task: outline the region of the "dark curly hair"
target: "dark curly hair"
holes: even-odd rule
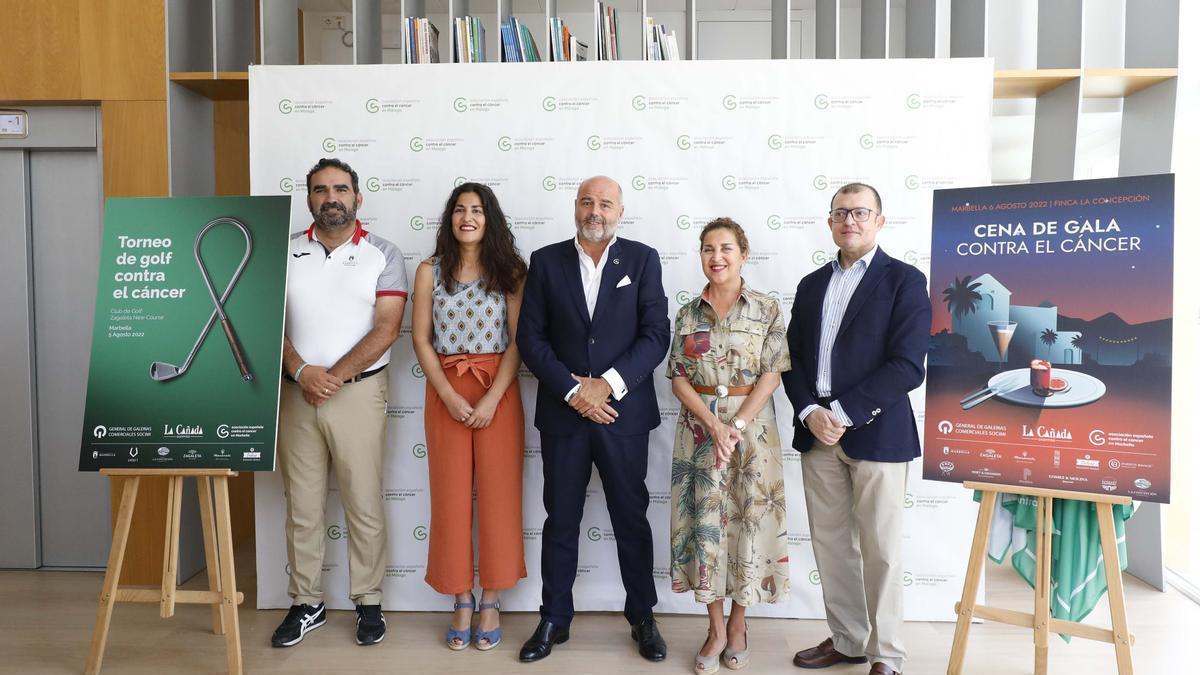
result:
[[[468,182],[455,188],[447,199],[436,237],[435,255],[439,260],[442,286],[452,293],[456,283],[454,275],[461,263],[461,248],[453,233],[452,217],[458,198],[465,193],[473,193],[479,197],[484,211],[485,225],[480,254],[481,275],[485,292],[511,294],[517,290],[528,272],[527,264],[516,247],[512,231],[492,189],[484,184]]]
[[[307,191],[311,193],[311,179],[314,174],[326,168],[333,167],[344,171],[350,175],[353,191],[357,195],[359,192],[359,178],[357,173],[346,163],[337,158],[322,158],[310,169],[306,177],[306,183]]]

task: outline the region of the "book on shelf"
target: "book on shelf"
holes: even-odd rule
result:
[[[548,22],[548,26],[550,34],[550,47],[551,51],[549,61],[568,61],[585,60],[578,55],[579,40],[571,32],[564,21],[557,17],[551,17]]]
[[[507,22],[501,24],[502,61],[507,62],[529,62],[541,60],[540,52],[528,27],[523,24],[514,16],[510,16]]]
[[[437,28],[429,19],[420,17],[405,17],[404,22],[404,29],[405,55],[408,63],[439,63],[438,40],[439,32]]]
[[[454,19],[454,58],[456,63],[477,63],[486,61],[485,43],[485,30],[482,22],[479,18],[467,16]]]
[[[619,24],[618,13],[616,9],[598,0],[595,5],[596,29],[596,34],[599,44],[597,55],[597,60],[620,60],[620,54],[618,37],[619,33]]]
[[[674,31],[668,31],[665,25],[656,23],[652,17],[646,17],[646,47],[645,60],[680,60]]]

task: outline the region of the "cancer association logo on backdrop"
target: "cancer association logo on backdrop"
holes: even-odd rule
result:
[[[688,97],[674,96],[650,96],[642,94],[636,94],[630,100],[631,107],[635,112],[658,111],[664,111],[677,112],[689,99]]]
[[[279,113],[284,115],[299,114],[311,114],[319,112],[329,107],[333,102],[329,100],[299,100],[287,98],[281,98],[277,103],[276,107]]]
[[[420,99],[389,99],[369,98],[364,101],[363,106],[364,110],[370,114],[397,114],[406,112],[410,110],[420,103]]]
[[[489,113],[501,110],[510,102],[505,98],[485,98],[463,97],[459,96],[451,100],[450,107],[455,113]]]
[[[737,111],[751,111],[764,109],[777,103],[781,100],[779,96],[754,96],[730,94],[724,94],[720,100],[720,105],[724,110],[732,112]]]

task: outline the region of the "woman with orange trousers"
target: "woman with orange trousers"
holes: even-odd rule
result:
[[[520,358],[514,338],[527,266],[515,247],[514,238],[493,191],[485,185],[466,182],[452,191],[441,217],[434,254],[417,268],[413,299],[413,344],[426,378],[425,424],[430,484],[431,516],[426,582],[437,591],[455,597],[453,618],[446,635],[446,645],[455,652],[474,644],[479,650],[490,650],[501,642],[499,592],[526,576],[522,523],[522,485],[524,446],[524,415],[516,379]],[[478,628],[472,631],[475,600],[474,552],[472,546],[473,484],[478,500],[479,584],[482,590]]]

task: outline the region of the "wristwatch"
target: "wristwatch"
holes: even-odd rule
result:
[[[747,423],[743,419],[735,417],[732,421],[732,424],[736,430],[740,431],[744,431],[747,427]]]

